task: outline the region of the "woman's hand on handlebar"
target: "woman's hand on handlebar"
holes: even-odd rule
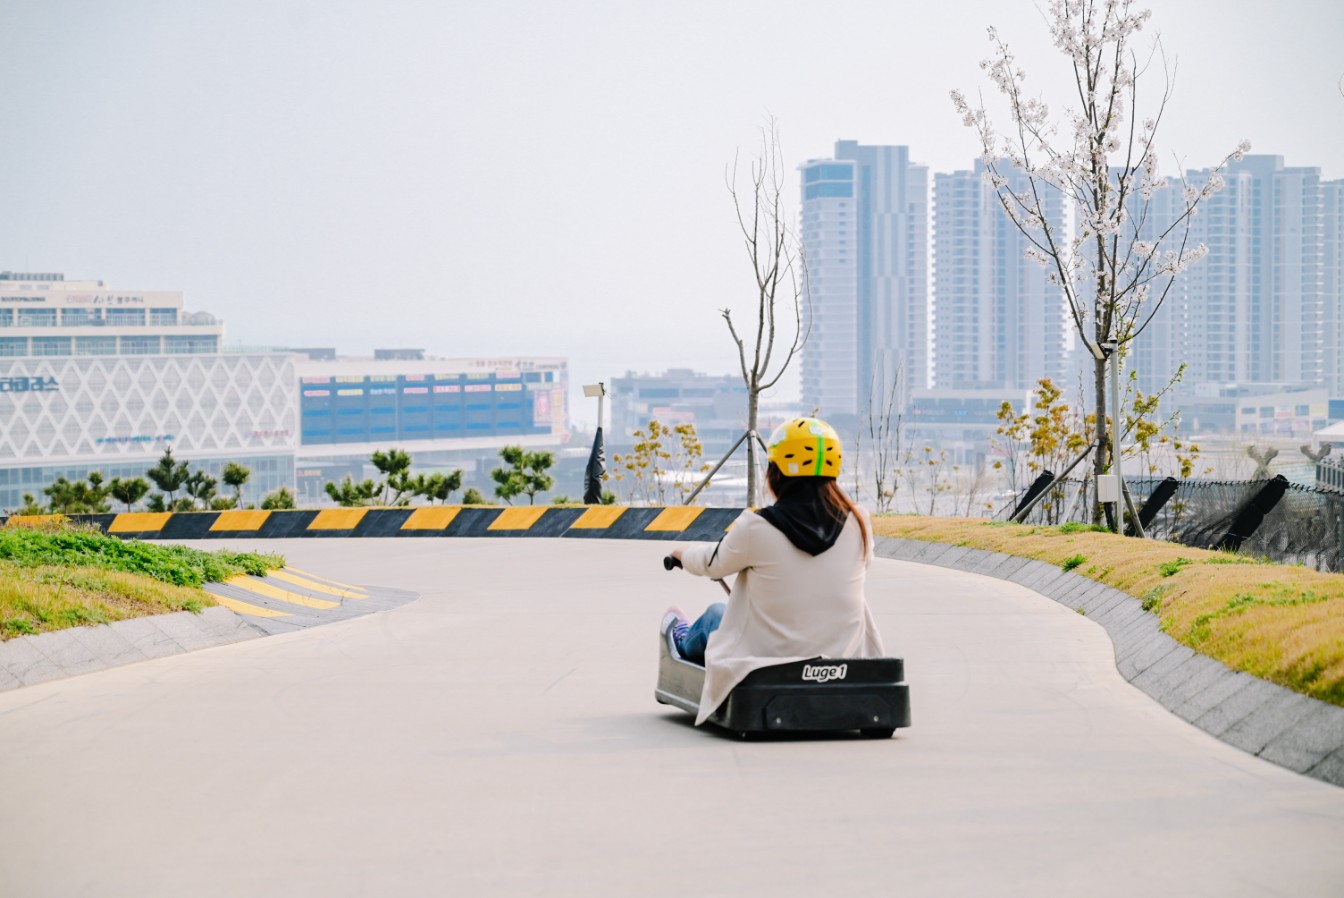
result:
[[[681,552],[679,549],[675,549],[663,558],[663,565],[666,571],[670,571],[674,569],[682,567]]]

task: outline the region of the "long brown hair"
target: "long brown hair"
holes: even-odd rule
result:
[[[861,532],[863,554],[867,554],[870,535],[856,504],[847,495],[838,484],[836,478],[822,477],[786,477],[774,462],[769,462],[766,474],[767,485],[777,500],[804,490],[814,493],[829,516],[838,522],[843,522],[852,512]]]

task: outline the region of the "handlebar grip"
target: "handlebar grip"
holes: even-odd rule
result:
[[[663,558],[663,565],[666,571],[670,571],[676,568],[682,568],[682,562],[676,556],[668,555]]]

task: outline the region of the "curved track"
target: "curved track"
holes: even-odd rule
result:
[[[299,567],[343,582],[416,590],[422,598],[391,612],[0,693],[0,892],[16,895],[761,895],[870,894],[1025,895],[1338,895],[1344,888],[1344,791],[1257,760],[1183,723],[1120,678],[1102,629],[1025,588],[979,576],[887,560],[874,562],[869,596],[890,652],[906,657],[915,725],[887,743],[849,739],[747,743],[692,728],[686,715],[653,703],[658,618],[670,602],[695,609],[716,598],[717,587],[661,568],[662,543],[561,540],[326,540],[270,543]]]

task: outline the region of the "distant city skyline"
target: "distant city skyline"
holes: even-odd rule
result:
[[[414,345],[440,356],[559,355],[571,358],[573,384],[678,366],[731,374],[736,358],[717,309],[750,303],[751,272],[738,241],[723,174],[737,150],[748,156],[768,115],[778,120],[786,168],[827,155],[836,140],[910,147],[911,160],[939,173],[968,168],[976,144],[952,110],[947,91],[988,89],[977,63],[988,51],[984,28],[994,24],[1015,46],[1032,83],[1050,89],[1065,75],[1034,2],[966,0],[952,17],[945,9],[852,1],[817,7],[795,2],[500,4],[252,2],[182,4],[0,0],[6,52],[0,60],[0,109],[7,135],[0,145],[0,270],[49,271],[183,291],[193,306],[224,318],[230,344],[311,343],[366,354],[376,346]],[[1168,0],[1149,4],[1178,77],[1159,139],[1167,172],[1211,165],[1246,136],[1257,153],[1282,155],[1290,166],[1320,166],[1325,180],[1344,177],[1344,97],[1340,93],[1344,7],[1324,0],[1279,4]],[[798,367],[780,393],[798,390]]]

